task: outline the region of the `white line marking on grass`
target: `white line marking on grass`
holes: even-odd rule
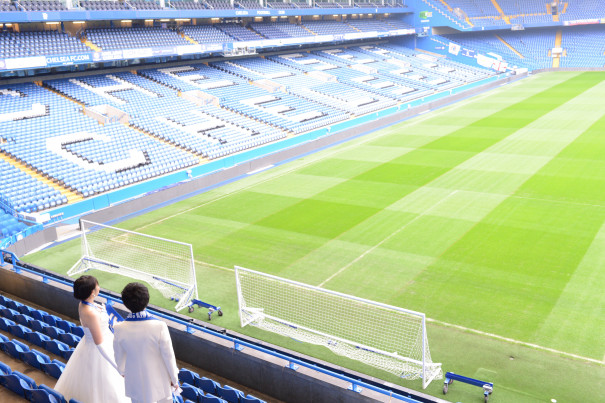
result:
[[[321,287],[348,268],[379,247],[394,236],[399,233],[412,223],[428,214],[432,210],[448,199],[450,197],[458,192],[458,190],[454,190],[445,197],[435,204],[430,208],[414,218],[398,229],[389,235],[377,244],[367,250],[360,255],[352,261],[341,268],[318,285],[318,287]]]
[[[435,319],[427,318],[427,321],[447,327],[455,328],[460,330],[503,341],[548,352],[568,357],[601,365],[605,364],[605,356],[603,361],[566,352],[518,340],[470,328],[441,321]]]
[[[273,167],[275,165],[271,164],[257,169],[253,171],[248,172],[247,175],[252,175],[263,171]]]

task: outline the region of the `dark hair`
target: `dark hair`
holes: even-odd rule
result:
[[[149,302],[149,294],[148,290],[146,286],[140,283],[134,282],[126,285],[121,294],[123,303],[131,312],[136,313],[144,310],[147,306]]]
[[[83,275],[74,281],[74,285],[73,286],[74,290],[73,294],[75,298],[81,300],[85,300],[90,297],[92,293],[98,284],[98,280],[93,276],[87,275]]]

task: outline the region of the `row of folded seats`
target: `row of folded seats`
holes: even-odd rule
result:
[[[70,358],[78,343],[84,335],[83,327],[42,310],[33,308],[0,294],[0,329],[14,336],[66,360]],[[227,385],[221,386],[218,382],[200,375],[183,367],[178,374],[182,385],[182,397],[175,397],[175,403],[265,403],[264,401]],[[60,377],[65,367],[65,363],[56,359],[52,359],[46,354],[35,349],[16,339],[11,339],[0,333],[0,350],[14,358],[22,361],[56,379]],[[67,403],[65,398],[52,389],[44,385],[37,386],[31,378],[17,371],[11,371],[9,366],[0,362],[0,384],[32,402],[62,402]],[[73,398],[69,403],[78,403]]]
[[[67,403],[66,399],[59,393],[53,389],[43,384],[37,385],[33,379],[26,375],[18,371],[12,371],[10,366],[0,361],[0,385],[10,390],[21,397],[26,399],[31,402],[38,403]],[[68,403],[82,403],[75,399],[71,399]]]
[[[265,403],[264,401],[249,394],[247,395],[243,392],[227,385],[222,386],[217,382],[211,379],[207,378],[187,369],[182,368],[179,373],[179,380],[181,384],[182,391],[181,395],[186,403]]]

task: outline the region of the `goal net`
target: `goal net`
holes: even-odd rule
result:
[[[189,305],[192,299],[198,299],[192,245],[108,226],[81,219],[81,259],[68,271],[68,275],[73,276],[92,269],[118,274],[147,282],[154,288],[159,290],[164,297],[177,300],[176,310],[178,311]]]
[[[365,363],[409,380],[421,378],[425,389],[432,380],[442,378],[441,364],[432,363],[427,339],[425,314],[420,313],[359,298],[243,268],[236,266],[236,280],[241,326],[252,325],[303,342],[324,346],[336,353]]]

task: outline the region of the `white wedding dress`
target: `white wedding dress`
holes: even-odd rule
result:
[[[90,330],[84,326],[84,335],[67,363],[63,372],[56,384],[54,389],[61,393],[67,400],[76,399],[83,403],[131,403],[130,398],[125,397],[125,388],[124,379],[114,367],[101,354],[92,337]],[[104,343],[109,349],[108,354],[113,358],[113,335],[109,327],[109,318],[103,306],[95,304],[100,316]]]

